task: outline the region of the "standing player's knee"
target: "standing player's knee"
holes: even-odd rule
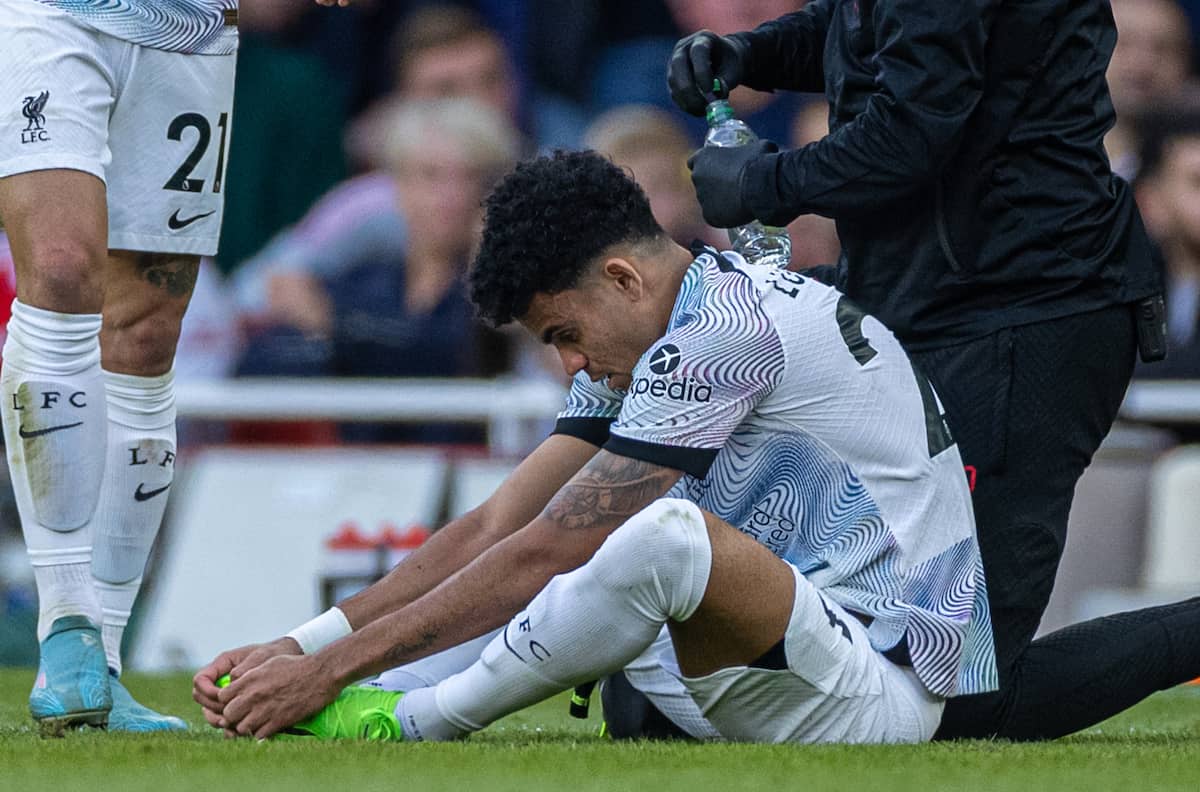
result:
[[[597,578],[615,591],[629,593],[640,591],[662,600],[658,604],[669,618],[686,618],[699,602],[711,565],[711,552],[705,520],[700,509],[689,501],[665,498],[656,501],[629,519],[610,536],[596,553],[590,564]]]
[[[99,313],[103,299],[103,268],[106,255],[103,247],[67,237],[32,240],[25,261],[18,263],[18,287],[24,301],[37,307],[64,313]]]

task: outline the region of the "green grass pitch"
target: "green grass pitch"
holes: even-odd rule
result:
[[[1185,687],[1164,693],[1092,730],[1054,743],[1030,745],[982,742],[912,746],[824,747],[651,743],[616,743],[597,737],[597,716],[586,722],[569,718],[563,697],[514,715],[465,742],[450,744],[258,743],[226,740],[204,725],[190,697],[189,676],[128,676],[128,686],[145,703],[188,718],[194,729],[186,734],[136,736],[83,732],[60,739],[40,739],[28,718],[26,702],[32,671],[0,669],[0,790],[7,792],[173,792],[177,790],[283,792],[306,790],[416,792],[438,791],[647,790],[653,792],[755,789],[759,790],[929,792],[940,790],[1036,792],[1200,790],[1200,687]]]

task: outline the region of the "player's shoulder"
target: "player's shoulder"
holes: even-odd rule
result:
[[[773,332],[777,323],[792,324],[800,317],[812,318],[835,311],[838,294],[832,287],[798,273],[772,265],[750,263],[735,251],[718,251],[710,247],[693,248],[694,261],[683,282],[671,326],[685,333],[718,330],[727,333],[758,335]]]
[[[837,290],[811,277],[771,264],[760,264],[749,261],[733,250],[720,251],[708,246],[693,247],[694,260],[693,265],[697,278],[708,286],[710,295],[717,294],[724,298],[760,301],[768,297],[775,298],[780,295],[790,298],[820,299]]]

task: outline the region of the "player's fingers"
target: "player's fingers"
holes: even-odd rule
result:
[[[270,717],[269,713],[265,711],[265,704],[254,707],[236,724],[235,730],[240,734],[244,736],[253,736],[257,737],[258,732],[264,729],[270,721]]]
[[[232,666],[228,673],[233,682],[245,674],[257,667],[271,657],[270,653],[260,650],[256,650],[240,658],[236,664]]]
[[[266,740],[287,726],[275,718],[268,721],[254,732],[254,737],[259,740]]]
[[[220,690],[214,687],[210,690],[202,689],[200,685],[194,683],[192,694],[193,700],[203,708],[207,710],[211,710],[218,713],[222,710],[222,704],[217,696]]]
[[[230,717],[230,704],[236,700],[240,691],[236,682],[232,682],[228,685],[218,689],[216,693],[218,708],[227,718]]]
[[[206,707],[202,707],[202,714],[206,722],[211,726],[215,728],[224,728],[225,724],[224,719],[219,712],[213,710]]]

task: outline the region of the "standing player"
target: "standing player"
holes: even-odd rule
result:
[[[120,682],[120,643],[172,482],[175,446],[172,364],[181,321],[195,282],[199,256],[215,254],[220,227],[237,43],[237,0],[0,0],[0,219],[9,235],[16,267],[17,294],[3,352],[3,424],[12,480],[39,595],[40,665],[30,700],[31,714],[50,731],[83,724],[135,731],[185,728],[182,720],[157,714],[136,703]]]
[[[693,736],[762,741],[917,742],[933,736],[946,697],[994,688],[995,668],[981,567],[960,457],[943,424],[935,395],[888,331],[831,288],[778,268],[748,266],[737,254],[690,253],[670,240],[653,218],[644,194],[619,168],[593,152],[543,158],[518,167],[489,197],[485,232],[472,275],[472,295],[483,316],[500,325],[516,318],[535,336],[556,347],[575,384],[556,430],[479,509],[446,527],[379,583],[277,643],[225,653],[196,676],[194,693],[211,723],[240,734],[266,737],[318,711],[355,679],[469,640],[514,618],[469,669],[430,688],[400,694],[355,687],[299,729],[320,736],[448,740],[564,688],[636,663],[645,691]],[[233,684],[218,692],[214,680],[232,670]]]

